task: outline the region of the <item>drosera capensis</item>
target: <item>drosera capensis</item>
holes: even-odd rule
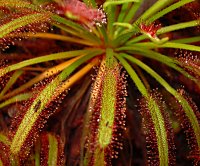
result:
[[[0,166],[15,165],[67,165],[99,166],[122,165],[138,165],[137,161],[142,160],[140,164],[164,166],[180,164],[178,158],[183,155],[184,161],[195,165],[199,165],[200,147],[200,127],[198,103],[200,88],[200,38],[199,34],[200,20],[200,3],[196,0],[163,0],[151,2],[150,7],[144,10],[147,0],[107,0],[103,1],[93,0],[0,0],[0,53],[4,58],[0,70],[1,83],[0,104],[2,121],[0,121]],[[133,128],[141,134],[146,143],[146,150],[141,150],[143,154],[139,160],[134,160],[132,154],[128,152],[133,150],[134,140],[139,144],[140,140],[131,137]],[[90,73],[94,74],[89,94],[85,90],[82,99],[72,95],[85,78],[91,78]],[[176,153],[175,147],[180,148],[174,140],[181,135],[180,129],[185,130],[188,145],[183,144],[184,147],[191,147],[184,154]],[[33,44],[35,41],[46,42],[43,46],[45,51],[48,41],[52,41],[59,49],[54,49],[52,45],[48,51],[40,53],[38,46]],[[141,117],[141,123],[135,118],[135,123],[140,123],[142,127],[138,129],[137,125],[131,126],[130,120],[133,113],[130,108],[134,110],[135,117]],[[28,55],[23,58],[11,59],[14,52],[19,56],[24,52]],[[173,127],[174,122],[173,117],[177,117],[178,129]],[[71,103],[68,107],[73,109],[69,112],[65,103]],[[14,110],[13,117],[9,116],[10,109]],[[33,53],[30,45],[34,45],[34,51],[39,54]],[[78,131],[79,135],[77,139],[72,140]],[[195,91],[191,91],[191,84],[195,86]],[[69,101],[75,97],[77,103]],[[60,133],[61,129],[66,129],[65,133]],[[20,49],[18,43],[22,43]]]

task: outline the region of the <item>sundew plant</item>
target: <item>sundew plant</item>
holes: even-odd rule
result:
[[[175,165],[182,160],[193,165],[200,165],[200,117],[198,109],[200,94],[200,5],[198,1],[192,0],[108,0],[104,1],[86,0],[0,0],[0,34],[1,60],[0,75],[1,81],[0,104],[0,166],[18,165],[37,166],[41,165],[45,166],[78,165],[86,166],[135,165],[143,165],[162,166]],[[137,145],[133,146],[134,140],[143,144],[142,151]],[[55,49],[53,43],[59,44],[59,49]],[[180,151],[180,146],[184,147],[184,155]],[[30,45],[38,41],[32,50]],[[137,163],[138,158],[144,162]],[[184,139],[177,142],[178,138]]]

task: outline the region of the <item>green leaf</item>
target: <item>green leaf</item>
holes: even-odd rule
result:
[[[51,133],[47,133],[45,132],[43,133],[42,133],[40,138],[41,138],[37,145],[38,146],[36,150],[37,150],[38,156],[39,162],[38,160],[38,165],[49,166],[64,166],[64,147],[60,138],[60,137]]]
[[[6,145],[9,146],[10,145],[10,141],[6,135],[1,132],[0,133],[0,142],[1,142]]]
[[[89,165],[102,166],[111,165],[110,161],[111,159],[110,153],[114,153],[118,148],[112,149],[108,153],[107,149],[110,149],[114,143],[116,134],[122,130],[124,121],[123,122],[125,107],[125,100],[123,97],[124,93],[123,84],[123,77],[120,73],[120,67],[117,60],[114,56],[114,51],[109,47],[106,51],[106,56],[103,57],[99,70],[92,89],[91,94],[90,100],[85,120],[86,128],[85,126],[83,132],[82,155],[81,159],[84,165]],[[88,138],[88,143],[84,142],[86,137]],[[84,147],[85,144],[88,144],[86,150]],[[93,131],[92,128],[95,128],[96,132]],[[98,116],[93,117],[94,113]],[[117,86],[120,84],[122,86]],[[120,122],[118,125],[118,120]]]
[[[101,40],[88,30],[84,28],[81,25],[74,22],[70,20],[68,20],[64,18],[54,14],[53,16],[52,14],[52,19],[66,26],[66,32],[70,32],[68,28],[72,29],[73,30],[75,31],[71,31],[72,34],[85,39],[88,40],[90,40],[96,43],[101,43]],[[61,25],[57,25],[55,26],[59,26]]]
[[[103,5],[104,10],[106,10],[106,8],[110,7],[108,6],[116,5],[120,5],[125,4],[131,2],[139,2],[139,0],[119,0],[115,1],[106,1]]]
[[[172,40],[169,42],[181,43],[185,43],[183,44],[190,43],[199,42],[200,40],[200,36],[195,37],[183,38],[180,39]]]
[[[0,99],[9,89],[17,80],[22,74],[24,72],[22,70],[18,70],[16,71],[15,71],[13,75],[12,75],[10,79],[6,84],[6,85],[3,89],[0,94]]]
[[[183,6],[188,3],[196,1],[194,0],[182,0],[180,1],[179,1],[168,7],[163,9],[164,10],[160,11],[159,12],[148,19],[148,22],[152,22],[158,19],[168,13],[182,6]]]
[[[133,63],[137,64],[139,66],[152,76],[154,78],[170,93],[177,99],[183,108],[190,122],[195,135],[197,141],[198,149],[200,149],[200,128],[198,120],[193,110],[185,98],[183,97],[173,88],[159,75],[153,70],[148,66],[141,61],[133,57],[126,54],[121,54],[123,57],[127,59]]]
[[[121,8],[120,12],[117,19],[117,22],[123,22],[124,18],[125,17],[127,12],[129,12],[126,10],[130,8],[128,7],[132,4],[130,3],[124,3]]]
[[[171,42],[167,42],[163,44],[159,45],[161,44],[157,44],[152,42],[141,42],[143,43],[138,43],[132,44],[132,46],[137,47],[141,47],[141,48],[143,47],[148,49],[163,48],[174,48],[187,50],[200,52],[200,46],[191,45],[187,44],[179,43]]]
[[[6,73],[16,70],[20,69],[27,66],[36,64],[49,61],[54,60],[62,59],[66,59],[74,57],[81,55],[88,54],[86,53],[91,52],[91,50],[78,50],[74,51],[70,51],[57,53],[43,56],[30,59],[20,62],[16,64],[14,64],[10,66],[0,69],[0,75],[1,77],[5,75]]]
[[[117,21],[119,26],[121,26],[122,25],[122,27],[117,28],[116,32],[115,33],[115,37],[116,39],[118,35],[122,33],[120,32],[123,32],[124,28],[128,27],[127,26],[123,26],[124,25],[122,24],[128,25],[128,26],[131,30],[132,26],[131,22],[130,25],[125,23],[128,23],[133,20],[135,14],[139,8],[143,1],[144,0],[139,0],[138,2],[134,3],[132,3],[132,5],[127,3],[123,4],[121,11],[118,17],[118,20]],[[129,6],[128,5],[130,6],[131,5],[130,9],[125,6]]]
[[[49,145],[48,160],[48,166],[55,166],[57,165],[58,155],[58,143],[56,138],[54,138],[56,137],[49,134],[48,136],[49,140]]]
[[[144,97],[148,97],[148,93],[145,86],[144,85],[140,79],[137,74],[133,69],[127,62],[125,59],[124,59],[119,55],[115,54],[116,57],[121,63],[129,74],[132,79],[136,85],[138,89]]]
[[[162,166],[166,166],[170,164],[169,157],[169,150],[168,145],[167,130],[166,132],[164,117],[163,117],[160,109],[158,105],[155,100],[156,99],[151,98],[147,99],[148,107],[148,108],[151,114],[152,120],[153,121],[156,135],[158,149],[159,155],[159,165]]]
[[[156,34],[158,34],[156,35],[163,34],[169,32],[170,32],[183,29],[193,27],[198,26],[200,25],[200,21],[198,20],[191,20],[193,21],[184,22],[168,26],[164,27],[160,29],[159,28]]]
[[[22,36],[22,37],[25,36],[28,38],[38,38],[53,39],[62,41],[75,43],[84,45],[89,46],[95,46],[95,43],[92,42],[87,40],[81,39],[76,37],[72,37],[60,35],[52,33],[37,33],[33,34],[29,33],[21,33],[23,34],[19,35],[19,37]],[[80,37],[79,35],[78,37]]]
[[[145,98],[146,99],[148,104],[147,108],[149,109],[154,126],[153,125],[156,134],[157,144],[158,149],[159,159],[160,166],[167,165],[169,164],[168,148],[167,133],[165,127],[164,119],[159,108],[159,107],[154,99],[150,97],[150,96],[147,91],[147,90],[142,82],[136,73],[124,58],[126,55],[124,54],[118,54],[120,55],[115,55],[119,60],[126,70],[131,77],[136,86],[141,93]],[[122,57],[121,55],[122,55],[124,56]]]
[[[141,5],[144,1],[145,0],[139,0],[138,2],[133,4],[131,8],[128,12],[128,13],[123,21],[124,22],[130,22],[133,18],[136,12],[137,12]]]
[[[17,29],[32,23],[35,23],[48,21],[48,18],[49,20],[51,14],[46,12],[47,13],[42,13],[30,14],[23,16],[13,20],[13,21],[10,22],[5,24],[0,27],[0,38],[2,38],[9,34],[10,33],[16,30]]]
[[[99,137],[98,139],[100,147],[105,148],[111,143],[112,137],[112,128],[114,124],[115,107],[116,101],[117,85],[117,81],[114,75],[110,70],[114,70],[117,64],[117,62],[113,55],[113,50],[109,49],[107,49],[106,52],[105,72],[107,72],[103,81],[102,94],[102,103],[100,112],[101,116],[102,119],[100,120],[98,136]],[[108,125],[105,124],[108,123]],[[109,113],[108,111],[109,109]]]
[[[99,54],[104,53],[101,51],[90,51],[90,52],[73,63],[68,67],[64,70],[46,86],[38,95],[35,99],[30,107],[25,114],[23,119],[19,126],[13,139],[11,144],[11,148],[10,148],[12,153],[15,154],[19,153],[21,150],[22,146],[30,133],[32,128],[42,112],[48,105],[48,104],[60,93],[56,91],[59,86],[61,86],[62,83],[75,69],[88,60]],[[39,102],[39,106],[38,108],[38,104]],[[37,108],[37,110],[34,109]]]
[[[0,108],[2,108],[10,104],[11,104],[22,101],[28,100],[32,95],[32,93],[23,93],[25,94],[20,94],[8,99],[2,103],[0,103]]]
[[[35,159],[35,166],[40,166],[40,147],[41,149],[40,145],[39,141],[38,141],[35,146],[34,161]]]
[[[143,22],[148,19],[148,18],[152,16],[156,13],[170,4],[174,2],[174,0],[159,0],[155,3],[140,16],[137,20],[138,21],[135,21],[133,25],[135,26],[137,24]]]
[[[39,8],[39,6],[31,4],[29,1],[25,0],[9,0],[3,1],[5,0],[0,0],[0,6],[6,7],[17,8],[26,8],[34,10],[40,11],[43,9]]]
[[[143,47],[137,47],[131,46],[133,47],[122,47],[116,50],[121,51],[126,51],[131,50],[131,53],[136,54],[149,58],[156,60],[159,62],[160,62],[167,65],[168,66],[174,69],[182,74],[186,77],[194,81],[197,85],[198,86],[200,87],[199,80],[194,77],[187,72],[182,68],[177,65],[180,65],[178,60],[174,59],[175,58],[169,57],[167,56],[154,51],[146,49],[143,49]]]
[[[108,15],[107,13],[107,33],[110,39],[114,38],[113,37],[114,32],[114,28],[113,25],[115,21],[116,11],[116,6],[109,6],[106,11],[107,11]]]

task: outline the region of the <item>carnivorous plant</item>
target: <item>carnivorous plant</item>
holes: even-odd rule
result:
[[[180,147],[181,141],[177,143],[177,138],[183,138],[187,140],[185,160],[191,161],[195,165],[200,165],[200,115],[198,110],[200,93],[200,7],[199,1],[191,0],[107,0],[103,1],[85,0],[0,0],[0,32],[1,62],[0,75],[1,81],[0,104],[1,111],[0,134],[0,166],[17,165],[53,166],[60,165],[106,166],[115,165],[137,165],[132,153],[137,153],[137,144],[134,149],[131,143],[127,143],[134,130],[138,129],[141,137],[133,134],[133,140],[140,141],[140,138],[144,139],[146,149],[142,154],[143,161],[139,165],[165,166],[174,165],[180,160],[179,155]],[[178,136],[182,130],[186,133],[182,136]],[[141,128],[131,124],[142,124]],[[87,97],[88,88],[90,93],[89,101]],[[77,140],[73,142],[73,138]]]

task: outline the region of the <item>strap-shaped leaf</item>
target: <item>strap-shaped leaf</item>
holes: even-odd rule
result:
[[[101,43],[101,41],[98,37],[94,35],[95,34],[88,31],[90,30],[86,29],[79,24],[67,19],[54,14],[53,16],[52,14],[52,19],[59,23],[60,23],[66,26],[66,27],[71,29],[75,31],[71,31],[68,29],[64,29],[66,28],[62,29],[67,31],[65,32],[68,32],[78,37],[82,37],[81,38],[93,41],[95,43]],[[60,25],[55,25],[58,26]]]
[[[161,44],[157,44],[152,42],[145,42],[141,43],[136,43],[131,46],[133,46],[144,47],[149,49],[160,48],[174,48],[187,50],[200,52],[200,46],[192,45],[188,44],[178,43],[167,42],[163,44],[159,45]]]
[[[48,135],[49,143],[49,151],[48,160],[48,164],[49,166],[53,165],[57,165],[58,159],[59,158],[58,153],[58,149],[59,149],[57,140],[54,136],[50,135]]]
[[[182,68],[179,66],[177,65],[181,65],[179,61],[177,60],[162,54],[151,50],[145,49],[144,49],[141,47],[135,47],[131,46],[133,47],[126,47],[122,48],[124,47],[117,49],[120,50],[131,50],[130,54],[131,53],[133,53],[138,54],[142,56],[156,60],[159,62],[160,62],[167,65],[168,66],[174,69],[182,74],[186,77],[194,81],[197,85],[198,86],[200,86],[199,81],[198,79],[197,79]],[[134,51],[135,50],[137,51]]]
[[[17,157],[14,159],[10,152],[9,147],[10,147],[10,143],[11,143],[9,139],[5,134],[6,133],[0,132],[0,166],[4,166],[8,165],[17,164],[18,160],[17,162]]]
[[[9,81],[7,82],[5,87],[3,89],[0,94],[0,98],[7,92],[12,85],[13,85],[23,72],[22,70],[18,70],[15,72],[14,73],[11,77]]]
[[[14,135],[13,134],[13,139],[11,144],[11,148],[10,148],[12,153],[15,154],[19,153],[24,144],[26,140],[35,131],[32,131],[35,126],[34,126],[38,120],[39,119],[41,118],[42,111],[47,107],[50,102],[54,99],[55,95],[59,94],[61,93],[57,91],[57,88],[61,86],[63,81],[78,67],[83,63],[97,55],[101,54],[103,52],[101,51],[94,51],[79,59],[73,63],[68,67],[64,70],[40,92],[31,105],[25,113],[25,114]],[[48,115],[47,118],[49,117]],[[31,142],[30,145],[31,147]]]
[[[95,44],[86,40],[75,37],[72,37],[60,35],[51,33],[47,33],[48,32],[44,33],[38,33],[34,34],[30,33],[24,33],[20,34],[23,36],[21,37],[26,36],[29,38],[40,38],[53,39],[63,41],[75,43],[84,45],[89,46],[94,46]]]
[[[0,6],[6,7],[17,8],[28,8],[34,10],[40,10],[38,6],[31,4],[29,1],[25,0],[9,0],[3,1],[5,0],[0,0]]]
[[[139,60],[135,58],[128,55],[123,56],[132,62],[136,64],[146,71],[148,73],[158,81],[165,89],[175,97],[182,107],[187,117],[188,118],[195,136],[195,139],[197,143],[198,149],[199,152],[200,150],[200,127],[199,122],[196,115],[195,114],[192,108],[186,99],[173,88],[159,75],[153,70],[148,66]]]
[[[180,0],[182,1],[178,1],[178,2],[173,4],[170,6],[166,8],[161,11],[160,11],[154,15],[150,18],[147,20],[150,22],[152,22],[158,19],[168,13],[180,7],[185,5],[186,4],[195,1],[193,0]]]
[[[103,5],[104,10],[105,9],[109,6],[114,5],[120,5],[131,2],[139,2],[139,0],[119,0],[117,1],[106,1]]]
[[[75,57],[80,55],[84,55],[91,51],[92,50],[77,50],[75,51],[70,51],[57,53],[43,56],[34,58],[19,62],[19,63],[11,65],[12,66],[8,66],[4,68],[0,69],[0,77],[1,77],[8,73],[9,72],[22,68],[27,66],[36,64],[48,61],[60,59],[70,58]]]
[[[86,150],[84,158],[84,165],[96,165],[107,166],[111,164],[111,159],[117,157],[117,152],[115,153],[116,149],[121,148],[121,142],[114,139],[121,133],[124,128],[125,101],[124,95],[126,94],[124,88],[125,86],[123,80],[124,75],[120,75],[120,67],[116,59],[114,58],[112,49],[107,49],[106,54],[106,58],[103,59],[97,76],[91,93],[91,97],[86,118],[86,126],[90,127],[85,127],[83,136],[85,140],[84,139],[84,144],[88,144]],[[82,149],[82,153],[85,151]]]
[[[147,20],[148,18],[156,13],[170,4],[173,3],[174,0],[164,0],[160,1],[160,0],[155,3],[140,16],[134,23],[134,25],[142,22],[143,21]]]
[[[6,135],[2,133],[0,133],[0,142],[8,146],[10,145],[10,141]]]
[[[168,143],[167,132],[165,126],[165,121],[160,109],[154,98],[151,97],[147,91],[147,90],[142,82],[136,73],[128,63],[128,62],[119,55],[116,55],[116,56],[127,71],[131,77],[133,81],[136,85],[138,89],[144,97],[146,101],[145,110],[146,108],[149,112],[151,119],[147,119],[152,121],[153,126],[147,126],[155,128],[152,130],[156,133],[155,134],[156,141],[152,140],[153,142],[157,144],[158,156],[158,160],[160,161],[155,161],[157,160],[155,159],[149,162],[151,163],[152,161],[152,165],[155,164],[157,165],[159,163],[160,166],[167,165],[169,165],[169,152]]]
[[[179,39],[171,40],[171,42],[180,43],[186,43],[184,44],[189,43],[199,42],[200,40],[200,36],[196,36],[194,37],[185,38]]]
[[[48,78],[59,73],[61,71],[67,67],[75,61],[81,57],[82,56],[77,56],[79,57],[76,57],[60,64],[51,68],[48,69],[42,73],[32,79],[26,83],[15,89],[3,96],[2,99],[8,98],[10,98],[10,97],[15,95],[27,89],[28,88],[29,88],[40,81],[46,78]],[[10,99],[6,100],[8,101]],[[1,108],[1,103],[0,106]]]
[[[32,23],[44,22],[49,20],[51,15],[50,13],[46,12],[44,13],[36,13],[30,14],[23,16],[11,21],[11,22],[4,24],[1,26],[0,27],[0,38],[2,38],[9,34],[10,33],[16,30],[17,29]]]
[[[144,1],[145,0],[139,0],[138,2],[133,4],[131,8],[128,12],[128,13],[125,18],[124,21],[125,22],[129,22],[134,18],[135,14],[139,9],[141,5]]]
[[[64,148],[61,140],[60,137],[54,135],[50,133],[43,133],[41,137],[40,146],[40,165],[43,166],[63,166],[64,164]]]
[[[32,94],[31,96],[31,93],[23,93],[25,94],[20,94],[8,99],[2,103],[0,103],[0,108],[2,108],[10,104],[22,101],[29,100],[27,99],[31,98]]]

